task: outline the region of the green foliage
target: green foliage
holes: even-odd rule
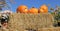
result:
[[[60,12],[58,11],[59,12],[55,15],[55,19],[60,21]]]
[[[57,9],[53,12],[50,13],[54,16],[54,18],[55,20],[60,21],[60,9],[59,7],[57,11]]]

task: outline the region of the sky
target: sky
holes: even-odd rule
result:
[[[56,8],[56,5],[60,6],[60,0],[12,0],[17,3],[14,4],[10,3],[10,1],[9,0],[5,1],[9,3],[6,4],[8,4],[13,12],[16,12],[17,7],[21,5],[26,5],[28,8],[29,10],[31,7],[35,7],[38,8],[42,5],[44,4],[49,5],[51,6],[47,7],[50,9],[52,6],[52,8]]]

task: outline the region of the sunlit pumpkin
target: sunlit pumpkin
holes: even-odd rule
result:
[[[28,7],[24,5],[22,5],[17,8],[17,13],[27,13],[28,11]]]
[[[42,13],[48,13],[48,6],[44,5],[42,5],[39,9],[39,11],[37,12]]]
[[[38,9],[33,7],[31,9],[30,7],[29,13],[36,14],[38,14]]]

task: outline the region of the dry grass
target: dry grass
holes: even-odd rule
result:
[[[37,30],[39,31],[60,31],[60,27],[55,27],[51,28],[41,28]]]

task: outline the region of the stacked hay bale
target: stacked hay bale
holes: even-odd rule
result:
[[[36,30],[40,28],[49,28],[53,27],[53,22],[54,24],[53,20],[54,22],[53,16],[50,14],[22,14],[18,13],[20,14],[14,13],[16,14],[11,14],[10,17],[9,25],[8,26],[10,30],[17,31],[15,30],[20,31],[24,31],[29,29],[33,29]]]
[[[55,27],[51,28],[43,28],[37,30],[39,31],[60,31],[60,27]]]

